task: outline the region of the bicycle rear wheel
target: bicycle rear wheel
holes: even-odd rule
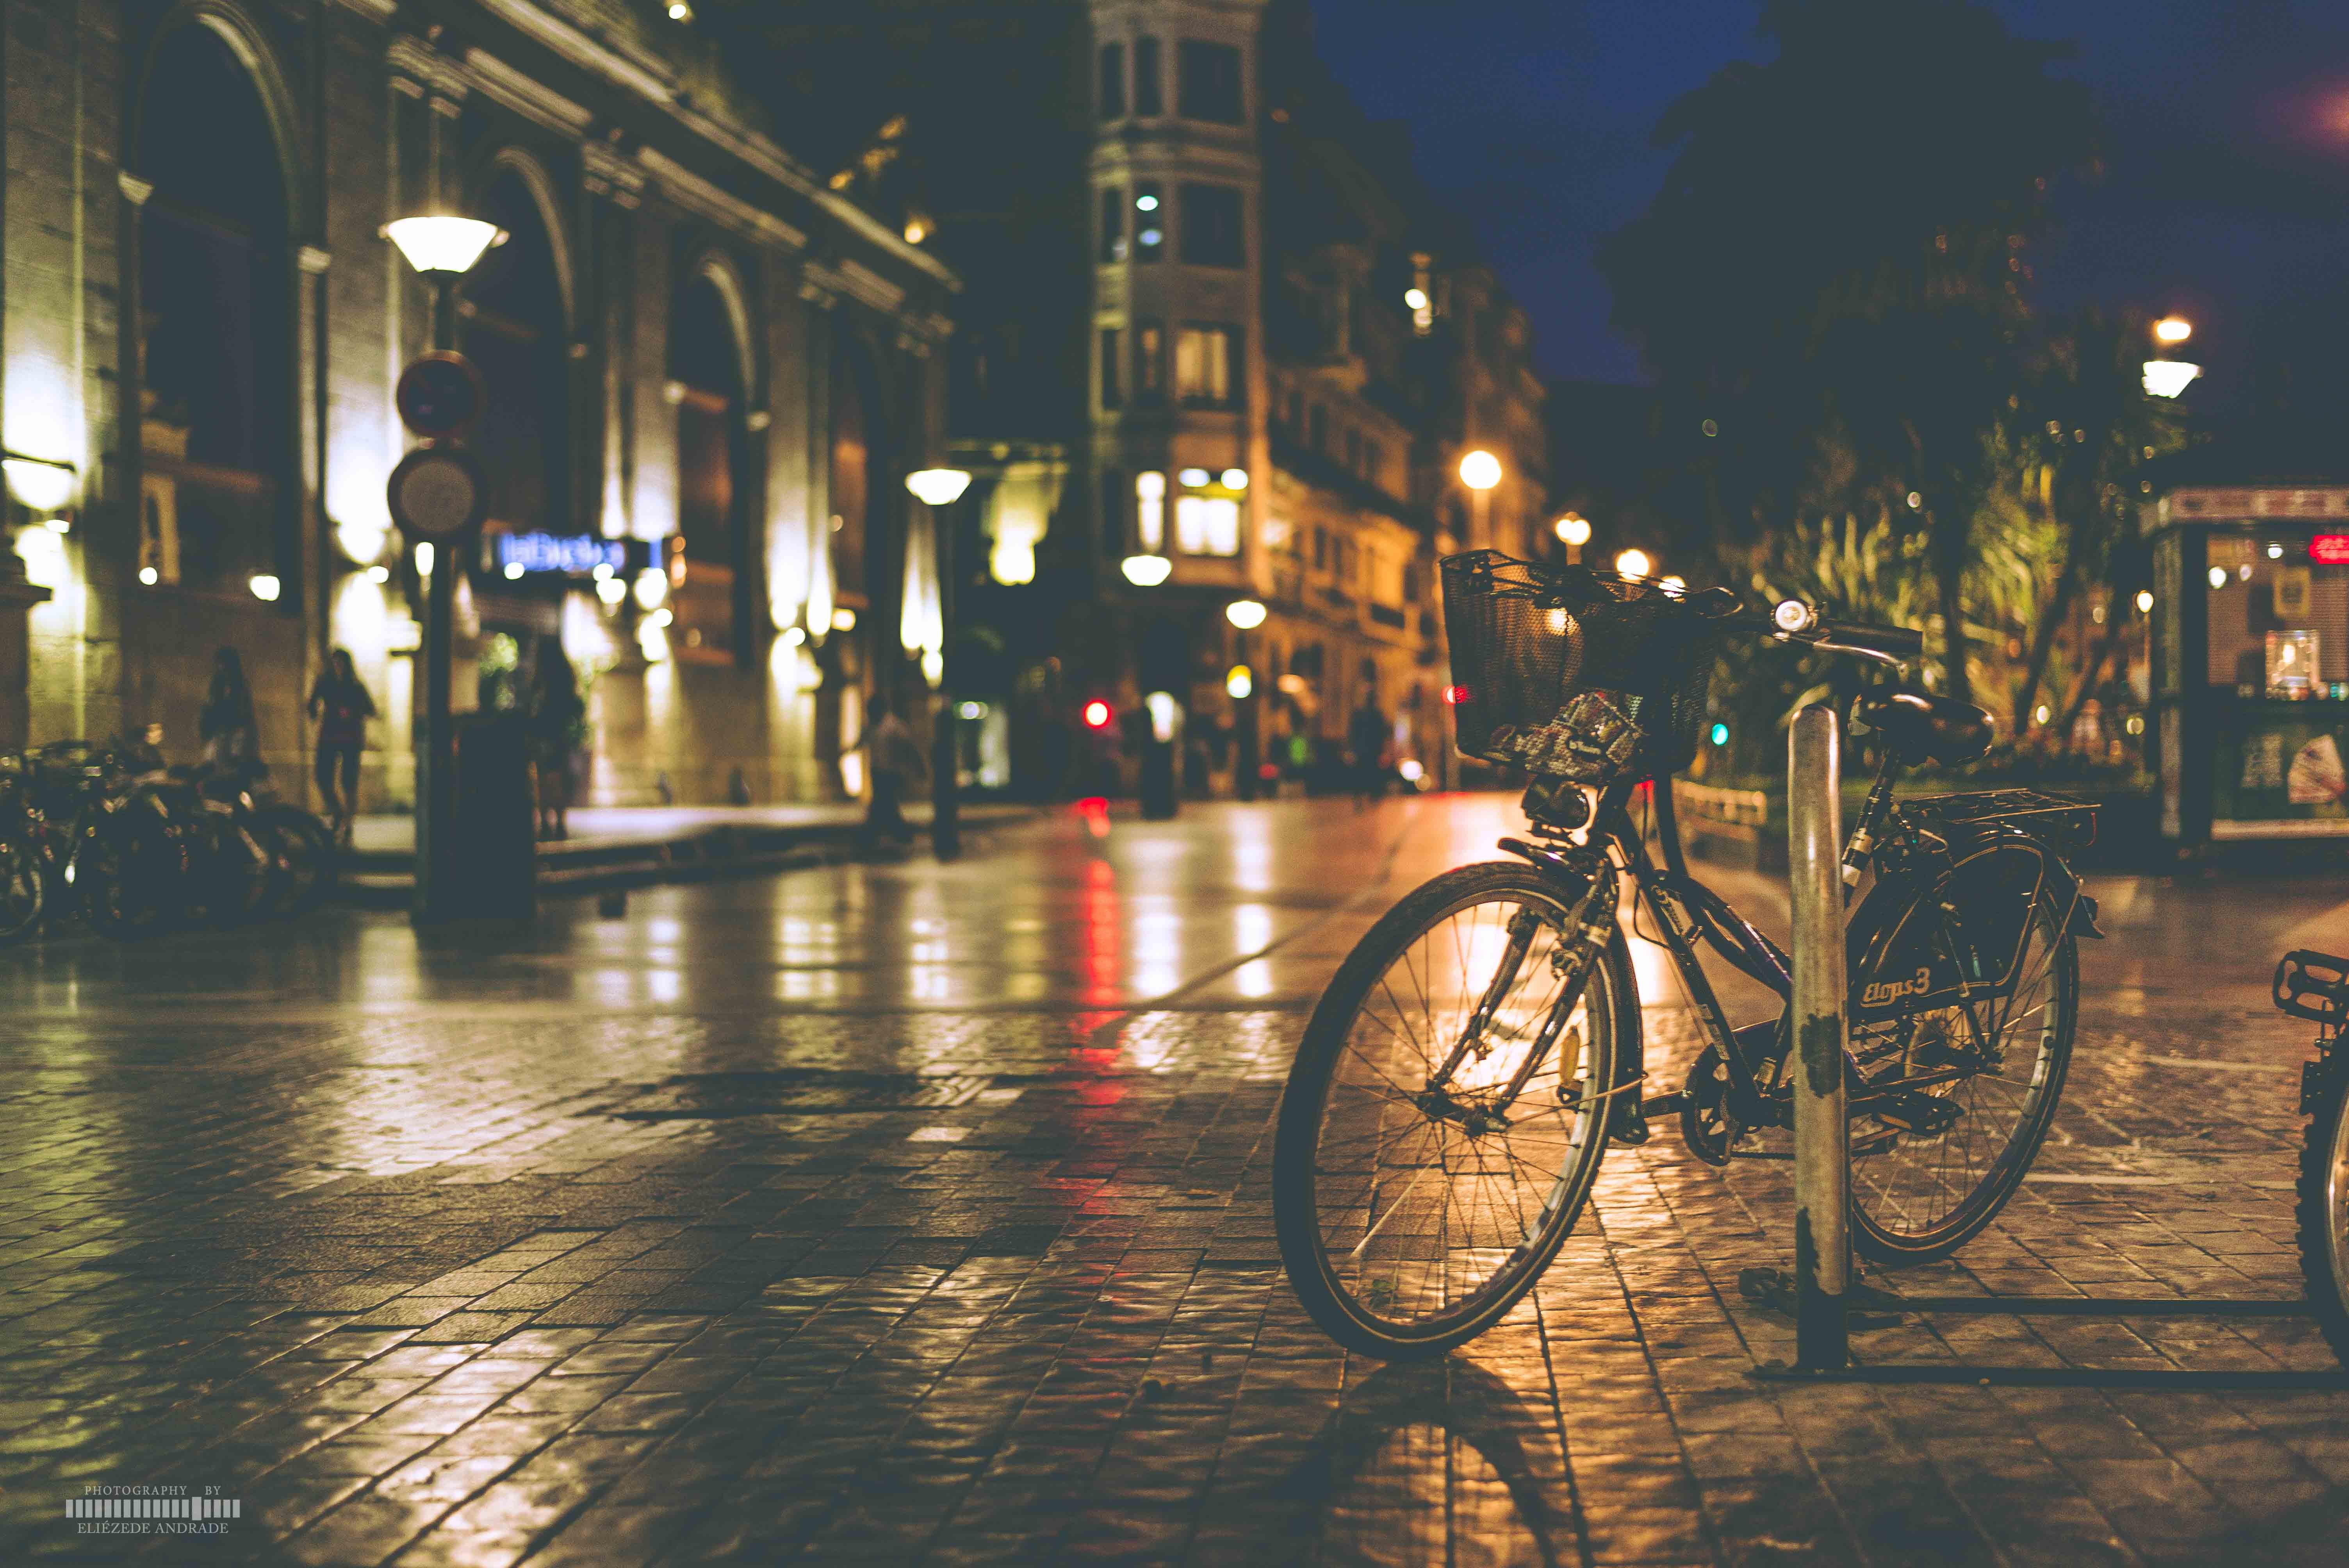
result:
[[[1292,1286],[1317,1324],[1347,1347],[1392,1360],[1437,1355],[1495,1325],[1537,1279],[1578,1222],[1605,1151],[1612,1086],[1627,1037],[1636,1046],[1640,1015],[1626,948],[1617,931],[1578,985],[1557,966],[1578,890],[1514,862],[1455,869],[1412,892],[1363,936],[1323,995],[1308,1026],[1281,1104],[1274,1150],[1275,1225]],[[1439,1072],[1488,999],[1490,1021],[1445,1081]]]
[[[1890,1266],[1937,1261],[1951,1254],[1991,1222],[2018,1189],[2052,1122],[2068,1068],[2077,1014],[2077,944],[2051,900],[2040,897],[2029,906],[2012,988],[2004,995],[1866,1024],[1855,1021],[1850,1038],[1860,1080],[1855,1092],[1880,1098],[1880,1109],[1856,1111],[1852,1128],[1851,1189],[1854,1245],[1863,1256]],[[1862,974],[1854,987],[1863,990],[1870,977]]]
[[[2349,1366],[2349,1056],[2338,1046],[2317,1088],[2313,1117],[2305,1133],[2297,1187],[2297,1238],[2305,1278],[2307,1297],[2317,1323],[2339,1359]]]

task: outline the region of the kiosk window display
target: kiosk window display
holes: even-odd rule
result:
[[[2349,482],[2270,488],[2194,487],[2172,490],[2145,509],[2155,568],[2153,658],[2162,832],[2173,843],[2349,836]]]

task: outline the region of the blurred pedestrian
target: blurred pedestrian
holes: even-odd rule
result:
[[[317,724],[314,773],[324,802],[329,828],[338,844],[349,846],[358,803],[358,779],[367,721],[378,713],[370,695],[357,676],[352,654],[339,646],[332,651],[328,667],[320,674],[308,700],[308,713]]]
[[[547,637],[539,642],[524,731],[533,769],[537,820],[536,835],[540,841],[567,839],[567,810],[571,802],[573,759],[585,734],[585,709],[575,671],[559,642]]]
[[[260,752],[254,700],[236,649],[225,645],[217,650],[204,704],[200,710],[198,727],[203,764],[219,774],[240,777],[258,769]]]
[[[916,775],[926,775],[926,761],[905,724],[897,717],[885,696],[876,692],[867,698],[864,730],[852,750],[864,750],[871,784],[871,797],[862,835],[868,850],[884,838],[899,842],[910,842],[914,835],[900,809],[909,783]]]
[[[1349,721],[1348,738],[1355,777],[1355,800],[1358,810],[1381,799],[1386,788],[1388,766],[1387,752],[1392,735],[1392,724],[1378,706],[1374,693],[1367,689]]]

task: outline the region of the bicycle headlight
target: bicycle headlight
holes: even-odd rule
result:
[[[1774,622],[1780,631],[1788,634],[1799,633],[1809,629],[1816,624],[1816,616],[1812,607],[1796,600],[1789,599],[1777,603],[1773,613]]]

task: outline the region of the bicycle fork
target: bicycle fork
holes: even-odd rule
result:
[[[1617,872],[1611,861],[1600,861],[1582,898],[1569,910],[1549,962],[1559,979],[1557,993],[1534,1040],[1503,1089],[1488,1108],[1464,1107],[1451,1095],[1449,1084],[1472,1054],[1481,1062],[1494,1048],[1484,1037],[1506,999],[1513,992],[1543,920],[1532,908],[1522,908],[1507,923],[1508,941],[1494,975],[1456,1041],[1433,1073],[1420,1099],[1421,1109],[1432,1117],[1459,1120],[1473,1133],[1507,1125],[1506,1114],[1553,1050],[1614,930],[1619,896]]]

